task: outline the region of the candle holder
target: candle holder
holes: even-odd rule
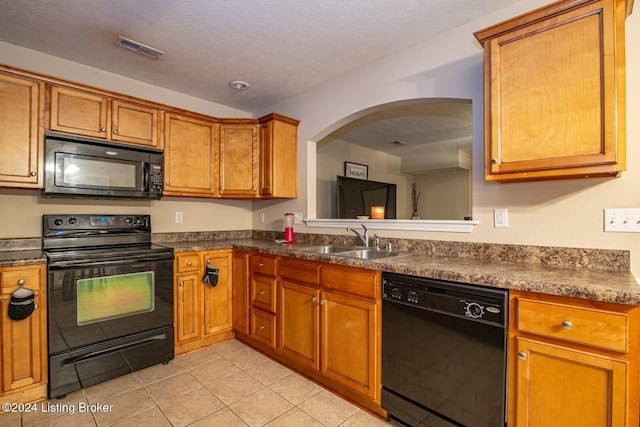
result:
[[[371,209],[371,218],[374,219],[384,219],[385,217],[385,207],[383,206],[372,206]]]

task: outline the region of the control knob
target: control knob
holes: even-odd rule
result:
[[[473,302],[471,303],[467,303],[464,309],[465,309],[465,316],[473,318],[481,318],[484,314],[484,307],[477,303]]]
[[[125,221],[126,221],[127,224],[132,224],[134,221],[135,220],[131,217],[127,217]]]
[[[68,219],[68,223],[71,225],[75,225],[78,221],[77,218],[73,217],[71,217]]]
[[[60,218],[57,218],[53,220],[53,224],[57,226],[59,226],[63,225],[64,221]]]
[[[414,291],[409,291],[407,299],[407,301],[413,303],[418,304],[419,302],[418,294]]]

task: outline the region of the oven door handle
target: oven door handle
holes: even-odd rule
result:
[[[169,255],[165,254],[150,255],[148,254],[142,255],[138,257],[134,256],[125,258],[119,257],[109,258],[98,260],[88,260],[50,261],[48,266],[55,269],[72,268],[91,268],[113,264],[125,265],[143,262],[165,261],[166,260],[173,261],[173,255]]]

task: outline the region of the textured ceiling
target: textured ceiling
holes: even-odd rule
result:
[[[467,21],[505,6],[513,0],[182,0],[0,0],[0,40],[42,52],[253,113],[346,72],[423,41],[442,31],[461,25]],[[165,55],[156,61],[113,46],[118,34],[163,51]],[[238,92],[228,88],[228,82],[235,79],[247,80],[252,85],[247,91]]]

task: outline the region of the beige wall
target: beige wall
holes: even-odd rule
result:
[[[37,237],[41,235],[41,216],[45,214],[66,213],[97,213],[101,214],[118,213],[151,214],[153,232],[184,231],[200,231],[250,229],[252,225],[252,201],[221,201],[208,199],[164,198],[159,201],[112,201],[42,198],[37,191],[0,189],[0,238]],[[217,117],[251,117],[250,113],[157,87],[100,70],[5,43],[0,41],[0,63],[121,93]],[[175,215],[178,211],[183,212],[183,224],[175,224]]]
[[[459,168],[452,168],[450,169],[415,176],[416,187],[420,194],[418,206],[418,213],[421,219],[452,220],[450,219],[461,220],[468,216],[472,216],[470,193],[470,170]]]
[[[408,99],[431,98],[456,98],[471,99],[473,103],[473,218],[481,223],[469,234],[451,233],[378,231],[381,236],[409,237],[426,239],[592,248],[623,249],[631,251],[632,271],[636,277],[640,277],[640,233],[603,233],[603,208],[640,207],[640,81],[640,10],[627,18],[626,38],[627,88],[627,143],[628,170],[618,179],[575,180],[501,185],[485,182],[483,178],[483,126],[482,49],[473,36],[473,32],[552,2],[544,0],[528,0],[513,3],[499,12],[484,16],[408,49],[334,79],[269,108],[299,119],[300,198],[277,207],[278,213],[287,210],[304,212],[311,218],[316,216],[315,195],[316,157],[315,143],[362,111],[382,104]],[[493,208],[508,208],[509,228],[493,228]],[[254,228],[269,228],[257,220],[259,211],[276,214],[276,208],[257,201],[254,205]],[[301,225],[298,231],[346,234],[344,230],[307,228]]]
[[[317,214],[319,218],[337,218],[335,185],[337,175],[344,175],[344,161],[365,164],[369,166],[368,180],[397,184],[397,209],[396,214],[398,218],[409,218],[411,214],[411,208],[409,195],[410,189],[411,177],[400,172],[400,158],[395,156],[340,141],[334,141],[317,150]]]
[[[8,191],[0,192],[0,237],[32,237],[40,235],[40,217],[41,213],[71,211],[121,211],[125,209],[154,213],[154,231],[207,230],[246,228],[277,230],[282,228],[282,214],[287,211],[300,212],[315,218],[316,158],[315,143],[365,109],[400,100],[438,97],[471,99],[473,103],[474,174],[473,179],[473,217],[480,222],[470,234],[449,233],[380,231],[379,235],[428,239],[595,248],[627,249],[631,251],[633,273],[640,278],[640,233],[603,233],[603,208],[640,207],[640,43],[640,10],[627,19],[627,112],[628,170],[617,180],[580,180],[500,185],[484,182],[482,173],[483,133],[482,49],[471,33],[551,2],[544,0],[527,0],[513,3],[503,10],[474,20],[460,27],[332,80],[262,111],[252,112],[254,117],[274,111],[301,120],[299,131],[299,199],[288,201],[228,202],[205,200],[170,199],[144,204],[58,202],[38,197],[36,192]],[[242,116],[242,112],[34,52],[0,42],[0,58],[3,63],[81,82],[220,117]],[[492,210],[497,207],[509,209],[509,228],[495,229],[492,224]],[[343,230],[308,229],[303,225],[295,227],[297,232],[323,232],[346,234]],[[185,224],[179,227],[171,221],[177,208],[185,212]],[[260,222],[260,213],[265,213],[266,221]]]

